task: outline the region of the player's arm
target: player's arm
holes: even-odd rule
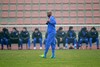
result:
[[[52,15],[49,19],[48,17],[48,20],[46,24],[56,24],[56,21],[54,17]]]
[[[51,15],[49,22],[51,24],[56,24],[56,21],[54,17],[52,16]]]
[[[96,33],[93,37],[96,38],[98,38],[98,32],[96,30],[95,34]]]
[[[13,36],[13,39],[19,39],[20,35],[18,30],[16,33],[17,34],[14,38]]]
[[[93,38],[92,32],[90,30],[89,34],[89,38]]]
[[[10,35],[10,39],[13,39],[13,33],[11,31]]]
[[[30,36],[29,32],[26,33],[28,33],[24,38],[23,36],[24,40],[31,38],[30,37]]]
[[[67,33],[67,38],[70,38],[69,34],[69,30]]]
[[[10,38],[10,34],[8,30],[7,34],[8,40]]]
[[[86,31],[87,32],[86,37],[87,38],[89,38],[89,33],[90,32]]]
[[[74,36],[73,35],[73,39],[76,38],[76,34],[77,33],[73,32]]]

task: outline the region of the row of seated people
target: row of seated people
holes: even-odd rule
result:
[[[60,47],[60,43],[63,43],[64,50],[65,48],[69,49],[67,48],[72,49],[80,49],[78,48],[84,49],[82,45],[84,43],[86,43],[86,50],[89,46],[90,49],[92,49],[92,43],[96,43],[96,46],[98,50],[99,48],[99,38],[98,40],[99,34],[95,27],[92,27],[90,31],[88,31],[86,27],[84,27],[79,31],[78,36],[78,40],[77,40],[75,31],[74,31],[72,26],[68,28],[70,29],[68,30],[66,34],[65,30],[64,32],[62,27],[60,27],[57,31],[57,35],[56,35],[58,46],[59,47]],[[70,45],[68,47],[68,44],[72,44]],[[88,44],[89,44],[89,45],[88,46]]]
[[[97,49],[99,49],[99,41],[98,37],[99,35],[95,27],[92,27],[90,31],[88,32],[87,28],[85,27],[84,27],[79,31],[78,35],[78,39],[77,41],[75,30],[74,32],[72,25],[67,32],[66,34],[65,30],[64,32],[62,27],[59,27],[58,31],[57,29],[56,39],[54,40],[58,40],[56,42],[58,46],[59,49],[60,47],[60,43],[64,43],[63,44],[64,49],[68,49],[68,48],[72,49],[83,48],[82,45],[82,43],[86,43],[86,48],[88,48],[88,42],[89,44],[89,48],[92,49],[92,43],[95,43],[96,41]],[[5,48],[4,47],[4,43],[5,44],[7,45],[7,49],[11,49],[11,45],[14,43],[18,43],[18,49],[23,49],[23,43],[26,43],[28,48],[26,49],[30,49],[31,43],[30,39],[30,35],[29,32],[28,32],[26,27],[25,26],[21,32],[20,32],[14,27],[12,30],[12,32],[9,32],[7,28],[3,28],[2,31],[0,28],[0,39],[1,49]],[[36,49],[36,43],[40,43],[40,49],[42,49],[42,40],[43,42],[42,34],[38,28],[35,28],[34,32],[32,34],[32,42],[34,45],[34,49]],[[46,41],[47,34],[46,32],[45,41],[44,39],[44,43],[45,45]],[[69,46],[68,45],[68,44],[73,44]]]
[[[31,43],[30,39],[30,35],[29,32],[28,32],[26,27],[23,27],[23,29],[20,33],[14,26],[14,29],[13,27],[11,32],[9,32],[7,28],[3,28],[0,32],[0,39],[1,49],[3,50],[4,49],[4,45],[7,45],[7,49],[11,49],[11,45],[14,44],[16,44],[17,42],[18,46],[18,49],[23,49],[23,44],[26,43],[27,45],[27,49],[30,49]],[[34,32],[32,33],[32,37],[33,41],[32,42],[34,45],[34,49],[36,49],[36,43],[39,42],[40,44],[40,49],[42,49],[42,34],[39,30],[38,28],[35,28]]]

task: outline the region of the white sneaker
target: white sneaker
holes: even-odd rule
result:
[[[34,47],[34,51],[36,48],[37,47]]]
[[[42,47],[39,48],[42,49]]]

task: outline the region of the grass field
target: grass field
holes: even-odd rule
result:
[[[51,50],[50,49],[46,59],[42,58],[39,57],[39,55],[43,54],[43,50],[0,50],[0,67],[100,67],[100,50],[56,50],[56,57],[57,58],[53,59],[50,58],[51,54]]]

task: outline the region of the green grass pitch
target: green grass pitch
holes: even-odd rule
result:
[[[51,50],[49,50],[48,54],[46,59],[42,58],[39,57],[39,55],[43,54],[43,50],[0,50],[0,67],[100,67],[100,50],[56,50],[56,57],[57,58],[53,59],[50,58],[51,54]]]

